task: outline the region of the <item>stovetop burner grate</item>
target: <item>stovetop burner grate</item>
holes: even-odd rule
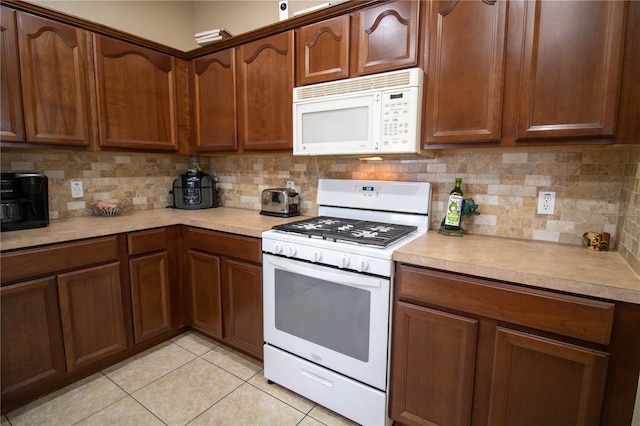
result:
[[[345,241],[382,247],[385,247],[392,244],[417,230],[417,226],[412,226],[362,220],[341,218],[325,216],[317,217],[275,226],[271,229],[287,232],[294,233],[309,237],[320,237],[324,239],[336,241]]]

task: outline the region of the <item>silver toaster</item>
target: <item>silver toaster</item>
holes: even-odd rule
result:
[[[279,217],[291,217],[300,215],[299,204],[299,198],[298,194],[294,189],[284,188],[276,188],[272,189],[267,189],[263,190],[262,194],[261,209],[260,214]]]

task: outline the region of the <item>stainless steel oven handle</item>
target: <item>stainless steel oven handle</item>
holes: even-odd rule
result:
[[[368,276],[346,271],[342,272],[335,271],[327,267],[309,264],[308,265],[298,261],[282,259],[274,256],[265,255],[269,259],[266,261],[279,268],[290,272],[317,278],[339,284],[357,287],[361,287],[378,288],[382,287],[384,279]]]

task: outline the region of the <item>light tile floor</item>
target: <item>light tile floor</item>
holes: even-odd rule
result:
[[[7,414],[3,416],[1,426],[42,425],[133,425],[137,426],[156,425],[266,425],[283,426],[356,425],[352,422],[278,385],[269,385],[263,375],[261,364],[192,332],[188,332],[175,338]]]

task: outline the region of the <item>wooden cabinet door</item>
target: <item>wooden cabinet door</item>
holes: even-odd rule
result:
[[[126,349],[127,345],[125,331],[119,262],[58,275],[59,297],[68,372],[72,371]]]
[[[55,278],[51,277],[0,288],[1,340],[2,353],[1,362],[1,373],[3,402],[6,395],[23,391],[29,388],[63,376],[66,372],[62,332],[59,317],[59,309]]]
[[[99,134],[100,148],[116,148],[118,149],[174,151],[178,150],[175,58],[169,55],[106,37],[94,35],[97,87]]]
[[[427,68],[425,138],[427,144],[444,144],[474,142],[499,142],[501,126],[506,37],[505,27],[507,12],[507,0],[490,1],[479,0],[461,1],[431,1],[428,19],[428,52],[425,61]]]
[[[221,294],[221,258],[217,256],[192,250],[189,250],[188,258],[189,266],[189,285],[191,293],[191,326],[213,337],[223,339],[222,297]]]
[[[193,61],[194,97],[194,119],[196,152],[202,152],[237,151],[237,134],[235,78],[235,49],[228,49],[223,51],[213,53]]]
[[[27,142],[42,144],[78,146],[87,147],[91,143],[89,91],[87,33],[83,30],[43,18],[18,12],[18,37],[24,108],[24,118]]]
[[[418,62],[419,10],[423,5],[421,1],[393,1],[357,12],[354,16],[352,44],[352,60],[354,64],[351,71],[352,75],[362,75],[416,66]]]
[[[263,338],[262,275],[261,266],[232,259],[223,259],[224,300],[225,324],[225,338],[229,343],[254,355],[260,359],[263,359]]]
[[[23,110],[19,74],[19,64],[16,28],[16,12],[4,6],[0,6],[0,119],[0,141],[9,142],[24,142]]]
[[[607,369],[608,355],[601,352],[513,330],[498,327],[496,335],[488,424],[493,425],[599,425],[599,420]]]
[[[238,137],[242,151],[251,151],[292,150],[292,112],[293,70],[293,30],[242,45],[237,48],[237,55]]]
[[[167,252],[164,251],[130,259],[129,263],[133,313],[134,339],[137,344],[171,330],[171,304],[169,274],[169,261]]]
[[[402,302],[397,302],[394,308],[392,357],[390,414],[393,419],[407,425],[460,425],[469,424],[470,420],[474,379],[476,344],[479,321]]]
[[[349,77],[349,55],[350,15],[344,15],[335,18],[301,27],[295,31],[296,59],[296,86],[335,80]]]
[[[519,106],[517,121],[516,140],[555,138],[613,137],[615,129],[620,80],[626,2],[616,1],[531,1],[526,2],[524,14],[524,35],[522,43]]]

